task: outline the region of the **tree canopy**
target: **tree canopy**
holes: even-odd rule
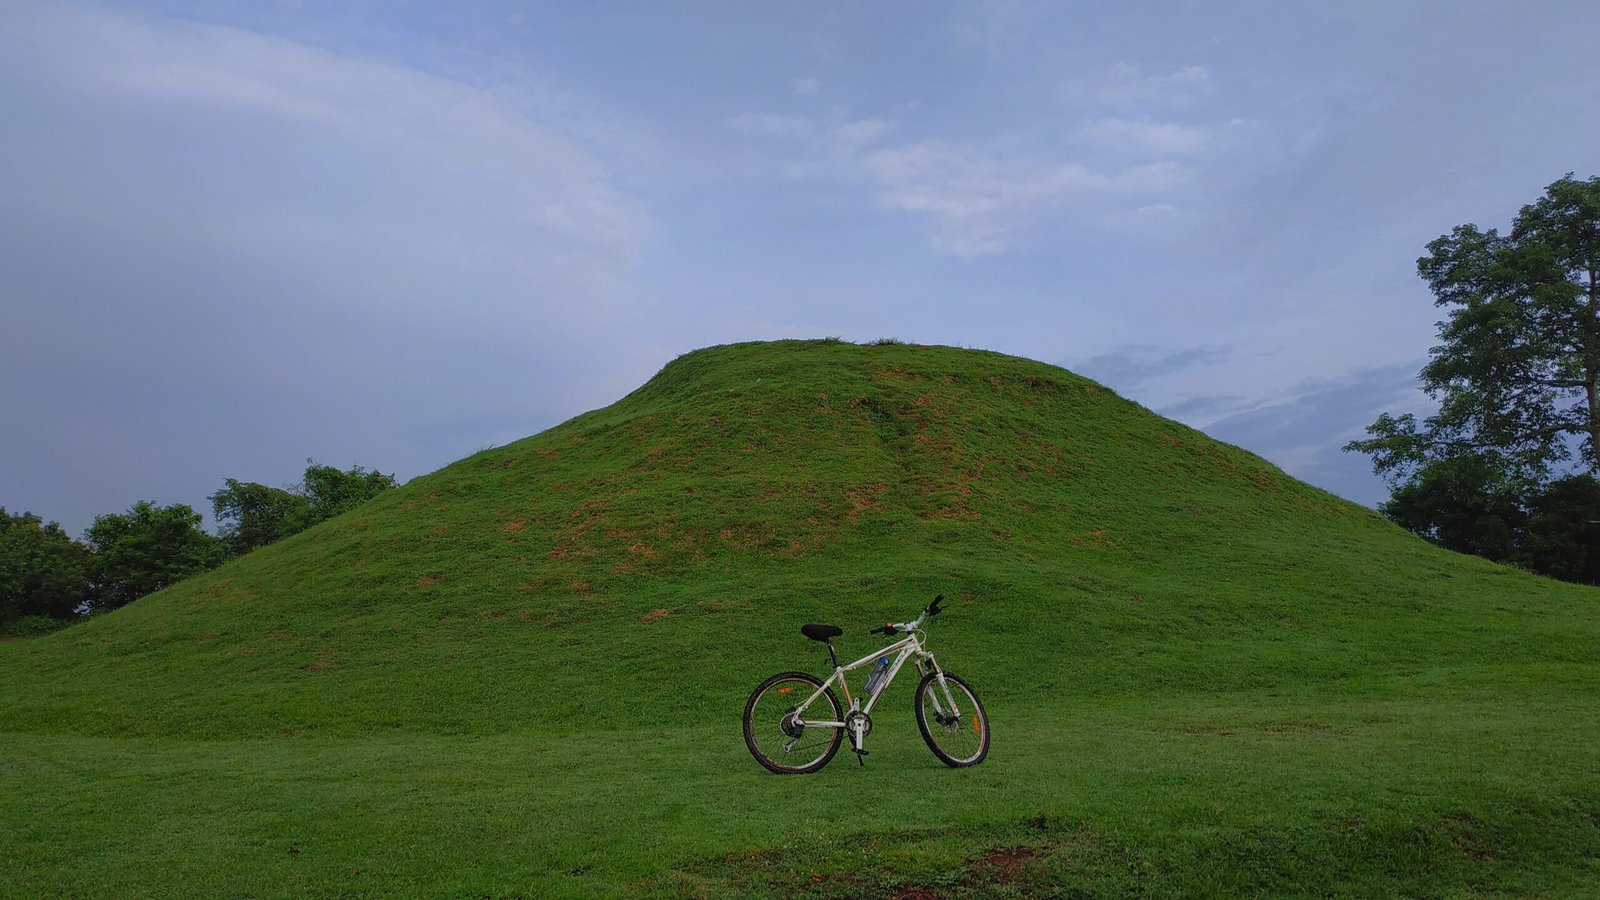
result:
[[[345,512],[387,490],[397,486],[394,477],[358,466],[342,471],[332,466],[320,465],[308,459],[300,491],[307,501],[307,527]]]
[[[52,627],[48,619],[69,620],[87,612],[114,609],[236,556],[297,533],[344,512],[397,485],[393,476],[356,466],[344,471],[309,459],[301,483],[282,489],[227,477],[223,488],[211,496],[218,527],[216,537],[201,529],[202,517],[186,504],[163,507],[142,500],[125,512],[98,516],[80,541],[32,513],[13,514],[0,507],[0,632],[11,634],[39,633]]]
[[[210,497],[221,538],[234,556],[292,535],[349,510],[396,485],[395,477],[357,466],[344,470],[307,460],[308,464],[300,484],[285,488],[275,488],[258,483],[226,478],[224,488]]]
[[[253,482],[243,482],[227,477],[224,488],[210,496],[219,534],[232,555],[239,555],[274,542],[302,530],[308,517],[308,501],[303,495]]]
[[[46,616],[54,618],[67,618],[75,614],[88,598],[90,551],[66,534],[56,522],[45,523],[32,513],[12,514],[0,506],[0,622],[25,616]]]
[[[1383,415],[1369,428],[1370,439],[1352,442],[1347,448],[1372,454],[1376,471],[1399,483],[1430,462],[1469,455],[1480,456],[1515,480],[1537,484],[1566,467],[1600,473],[1600,176],[1578,182],[1570,174],[1550,185],[1541,199],[1521,209],[1508,235],[1466,224],[1432,241],[1416,266],[1447,316],[1439,324],[1439,341],[1419,376],[1424,390],[1439,403],[1439,411],[1419,424],[1413,415]]]
[[[1371,453],[1375,469],[1394,489],[1381,510],[1400,525],[1452,549],[1520,563],[1555,577],[1600,584],[1600,417],[1600,176],[1579,182],[1570,174],[1549,185],[1542,198],[1522,208],[1507,235],[1465,224],[1429,243],[1416,268],[1447,315],[1438,324],[1438,342],[1418,377],[1425,392],[1440,405],[1437,413],[1419,423],[1414,415],[1383,414],[1367,429],[1370,438],[1351,442],[1345,449]]]
[[[201,529],[202,516],[184,503],[160,508],[147,501],[140,501],[123,514],[108,514],[97,517],[86,533],[86,540],[94,556],[91,572],[93,589],[91,604],[97,609],[113,609],[223,562],[227,552],[221,540]]]

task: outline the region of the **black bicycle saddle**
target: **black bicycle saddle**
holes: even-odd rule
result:
[[[801,627],[801,633],[810,640],[825,642],[834,637],[842,635],[843,629],[833,625],[807,623]]]

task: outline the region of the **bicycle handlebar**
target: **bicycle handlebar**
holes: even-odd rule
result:
[[[888,636],[893,636],[902,631],[913,631],[918,630],[925,619],[938,615],[942,611],[941,606],[944,598],[942,594],[936,596],[915,621],[907,623],[887,623],[883,626],[870,629],[868,633]]]

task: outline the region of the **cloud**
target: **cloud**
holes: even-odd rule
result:
[[[1131,390],[1151,380],[1176,374],[1195,367],[1228,359],[1233,355],[1227,348],[1209,346],[1193,347],[1175,350],[1147,345],[1128,345],[1071,366],[1075,371],[1119,391]]]
[[[934,221],[934,246],[956,256],[973,257],[997,253],[1007,248],[1014,232],[1044,213],[1086,198],[1159,194],[1180,184],[1188,175],[1179,163],[1163,160],[1101,171],[1075,161],[1053,159],[1041,152],[990,152],[979,146],[935,139],[888,144],[883,141],[894,129],[885,119],[863,119],[824,124],[806,117],[775,114],[745,114],[728,119],[730,129],[749,136],[794,140],[803,145],[810,162],[786,165],[784,171],[796,177],[863,179],[882,208],[925,216]]]
[[[811,139],[815,137],[816,129],[809,117],[766,113],[736,115],[727,120],[728,127],[737,133],[749,136]]]
[[[1387,496],[1387,490],[1370,471],[1370,458],[1341,450],[1350,440],[1365,437],[1365,427],[1385,411],[1414,410],[1424,403],[1415,377],[1421,362],[1365,369],[1340,378],[1309,381],[1291,388],[1289,399],[1236,412],[1202,427],[1210,436],[1245,448],[1275,462],[1292,475],[1358,502],[1373,506]],[[1220,398],[1195,398],[1193,408],[1185,411],[1183,403],[1162,412],[1180,419],[1202,418],[1225,407]]]
[[[11,12],[0,38],[0,106],[11,125],[0,145],[0,294],[8,297],[0,344],[0,406],[34,426],[0,449],[0,466],[40,496],[93,496],[94,507],[45,510],[73,524],[144,497],[197,499],[227,476],[283,482],[306,456],[416,474],[476,448],[482,437],[456,430],[453,444],[429,423],[521,420],[526,434],[581,403],[557,389],[605,350],[603,327],[635,315],[643,300],[630,275],[653,228],[647,208],[612,182],[606,165],[574,137],[570,122],[531,111],[523,97],[237,29],[55,6],[25,6]]]
[[[1105,146],[1113,150],[1148,156],[1166,157],[1192,154],[1205,148],[1209,140],[1209,133],[1203,129],[1167,123],[1119,118],[1103,118],[1086,123],[1080,130],[1080,136],[1085,140]]]
[[[816,95],[820,89],[820,81],[815,78],[805,77],[792,79],[789,83],[792,94],[798,97]]]
[[[901,132],[897,124],[883,117],[833,119],[781,113],[746,113],[725,120],[729,129],[744,136],[785,143],[800,156],[785,160],[778,168],[788,177],[863,183],[879,208],[928,218],[934,248],[958,257],[972,258],[998,254],[1015,246],[1021,232],[1060,211],[1113,201],[1119,208],[1098,210],[1101,221],[1130,225],[1173,217],[1179,207],[1162,199],[1189,181],[1191,171],[1177,158],[1197,153],[1208,145],[1209,133],[1198,127],[1106,116],[1085,123],[1057,146],[1032,136],[1004,135],[986,140],[955,140],[936,137],[890,140]],[[1114,162],[1081,158],[1067,149],[1088,143],[1110,151]]]
[[[939,141],[930,141],[880,149],[865,155],[860,167],[875,183],[880,203],[890,209],[927,215],[935,221],[935,246],[959,256],[974,257],[998,253],[1008,247],[1012,233],[1045,211],[1091,196],[1157,193],[1171,188],[1186,176],[1180,165],[1167,161],[1127,167],[1110,172],[1094,170],[1080,163],[989,155],[975,148]]]
[[[852,155],[866,146],[880,140],[892,130],[892,126],[884,120],[875,118],[846,122],[839,125],[833,131],[835,149],[847,155]]]
[[[1160,414],[1180,421],[1213,420],[1248,407],[1249,403],[1244,397],[1237,395],[1217,395],[1193,397],[1158,410]]]
[[[1146,73],[1139,65],[1120,63],[1107,68],[1067,82],[1062,93],[1067,101],[1120,108],[1177,107],[1187,106],[1212,93],[1214,86],[1210,68],[1199,65],[1190,65],[1155,74]]]

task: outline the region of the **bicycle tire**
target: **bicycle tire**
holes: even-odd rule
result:
[[[938,673],[930,672],[922,679],[916,690],[914,704],[918,727],[929,748],[940,761],[952,768],[970,767],[981,763],[989,752],[990,740],[989,720],[981,701],[965,681],[947,672],[943,674],[955,697],[957,708],[966,707],[958,718],[942,711],[947,702],[938,686]]]
[[[746,703],[743,719],[743,731],[747,748],[762,766],[777,774],[805,774],[817,771],[827,764],[837,752],[843,736],[843,728],[805,728],[804,732],[820,732],[816,738],[807,741],[803,735],[790,735],[783,730],[783,719],[795,706],[784,707],[788,697],[784,689],[792,690],[800,684],[807,685],[806,696],[824,684],[822,680],[803,672],[784,672],[769,677],[756,688]],[[811,708],[816,711],[819,703],[826,702],[829,708],[827,718],[833,721],[842,721],[842,708],[833,690],[829,687]],[[792,748],[785,745],[790,741],[797,741]]]

